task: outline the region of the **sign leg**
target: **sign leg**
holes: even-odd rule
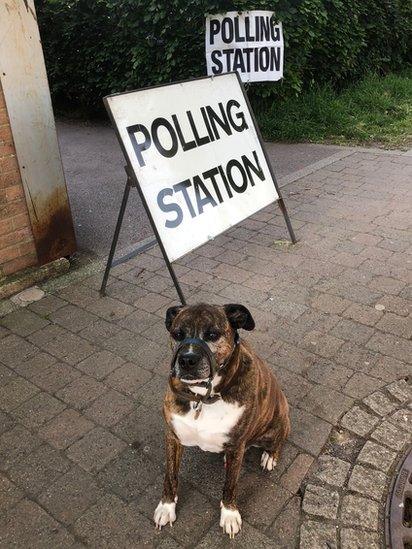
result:
[[[125,211],[127,204],[129,196],[131,184],[130,183],[130,179],[128,176],[123,196],[119,213],[112,242],[103,278],[100,290],[100,295],[105,297],[106,293],[106,288],[109,275],[111,269],[119,235],[121,228]]]
[[[295,244],[297,241],[287,210],[285,203],[282,197],[280,196],[279,195],[278,203],[281,211],[284,217],[287,227],[291,240],[292,244]]]
[[[186,305],[187,304],[185,298],[174,270],[166,254],[164,252],[164,258],[168,268],[170,275],[172,279],[182,305]]]

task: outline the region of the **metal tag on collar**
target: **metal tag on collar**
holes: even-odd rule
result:
[[[193,405],[193,408],[195,412],[194,417],[195,420],[197,420],[200,414],[202,409],[203,403],[202,401],[199,401]]]

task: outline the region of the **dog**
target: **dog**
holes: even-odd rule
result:
[[[224,453],[226,476],[220,508],[220,527],[232,538],[241,530],[242,520],[236,502],[238,480],[245,452],[250,445],[262,448],[261,465],[264,470],[270,471],[276,466],[282,446],[290,431],[289,408],[286,398],[273,374],[265,362],[257,356],[249,345],[238,337],[238,329],[253,330],[255,323],[249,310],[241,304],[230,304],[222,306],[199,305],[170,307],[166,312],[165,325],[170,334],[173,353],[169,383],[165,396],[163,410],[166,427],[165,439],[166,447],[166,470],[162,497],[154,513],[154,521],[158,529],[176,520],[176,510],[179,468],[184,446],[198,446],[204,451]]]

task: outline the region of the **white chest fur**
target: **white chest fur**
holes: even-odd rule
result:
[[[212,404],[203,405],[199,417],[195,420],[195,410],[191,409],[186,415],[172,414],[172,424],[176,435],[184,446],[199,446],[203,451],[218,452],[222,452],[224,443],[227,442],[230,431],[236,425],[244,411],[244,406],[228,403],[220,399]]]

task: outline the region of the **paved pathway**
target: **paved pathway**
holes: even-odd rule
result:
[[[250,450],[241,476],[239,502],[245,527],[233,543],[220,534],[218,519],[223,473],[221,457],[191,449],[186,450],[182,469],[177,523],[156,533],[150,520],[161,491],[163,468],[162,418],[159,410],[167,377],[169,353],[163,319],[166,307],[177,300],[157,247],[114,270],[106,298],[99,298],[100,273],[54,289],[45,298],[0,318],[0,547],[162,547],[244,547],[373,549],[382,545],[383,507],[390,475],[408,443],[411,431],[411,387],[405,380],[412,372],[411,323],[409,294],[411,245],[410,224],[412,157],[402,154],[354,150],[350,155],[288,185],[285,194],[299,242],[294,248],[278,242],[286,238],[284,223],[276,208],[270,207],[178,262],[177,271],[189,301],[240,302],[251,308],[258,328],[247,336],[276,373],[291,403],[292,432],[278,467],[271,475],[259,471],[259,454]]]

